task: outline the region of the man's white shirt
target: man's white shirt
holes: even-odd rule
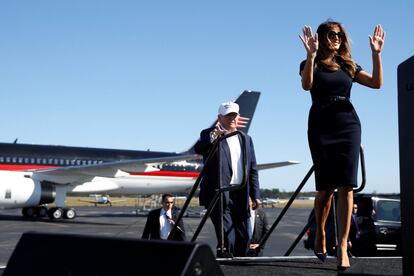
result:
[[[230,185],[239,185],[242,183],[243,179],[243,172],[242,153],[240,141],[238,135],[234,135],[226,139],[227,142],[229,147],[231,157],[232,177],[230,183]],[[213,135],[213,130],[210,134],[210,141],[213,142],[217,137]],[[230,132],[226,131],[225,131],[224,135],[226,135]]]
[[[165,214],[167,214],[169,218],[172,218],[172,214],[170,209],[166,212],[163,208],[161,208],[159,220],[160,220],[160,238],[165,240],[167,239],[169,234],[172,229],[172,226],[167,217]]]
[[[233,174],[230,183],[230,185],[237,185],[241,184],[243,180],[242,157],[241,146],[240,141],[238,135],[234,135],[226,139],[229,147],[230,148],[231,162]]]
[[[250,210],[250,217],[248,221],[248,225],[249,239],[252,240],[254,231],[255,220],[256,212],[255,210]]]

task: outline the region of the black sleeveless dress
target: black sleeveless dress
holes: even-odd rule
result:
[[[350,97],[353,80],[344,70],[340,69],[334,72],[330,71],[324,71],[315,67],[312,88],[310,91],[313,103],[310,109],[308,121],[308,140],[315,170],[316,191],[334,189],[340,186],[347,186],[356,187],[358,170],[359,152],[361,141],[361,126],[360,121],[354,108],[350,101]],[[300,73],[303,69],[306,61],[303,61],[300,66]],[[363,69],[359,65],[356,74]]]

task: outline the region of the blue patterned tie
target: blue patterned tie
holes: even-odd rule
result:
[[[169,217],[167,213],[165,213],[165,217],[166,216],[168,220],[171,225],[175,225],[175,223],[173,219]],[[177,229],[182,232],[184,233],[184,230],[178,225],[177,224]]]
[[[170,216],[166,213],[165,214],[165,215],[169,223],[173,225],[174,223],[174,222]]]

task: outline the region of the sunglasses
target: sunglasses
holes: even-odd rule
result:
[[[331,39],[335,39],[335,37],[338,37],[338,39],[342,39],[345,35],[345,33],[341,31],[342,32],[338,32],[330,31],[328,33],[328,38]]]

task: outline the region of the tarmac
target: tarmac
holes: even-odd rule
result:
[[[293,257],[276,257],[253,260],[232,260],[231,262],[219,261],[221,268],[225,275],[231,276],[242,275],[298,275],[302,276],[317,275],[402,275],[402,257],[380,257],[350,258],[351,266],[352,267],[343,272],[338,272],[337,267],[336,258],[330,256],[323,265],[316,257],[302,256]]]
[[[146,219],[145,215],[137,215],[136,209],[132,207],[81,207],[77,208],[78,217],[73,220],[50,221],[49,219],[31,220],[23,219],[20,214],[20,210],[0,210],[0,275],[2,275],[7,263],[23,233],[30,231],[46,233],[59,233],[79,235],[89,235],[114,238],[138,240],[141,236]],[[308,217],[310,209],[306,208],[292,208],[287,213],[270,237],[266,245],[263,255],[268,257],[221,259],[216,260],[224,275],[302,275],[337,275],[336,258],[330,256],[325,263],[321,263],[312,253],[303,247],[303,241],[300,242],[288,257],[282,257],[301,231]],[[402,275],[402,257],[384,257],[374,258],[351,258],[351,268],[340,274],[357,275]],[[197,242],[208,244],[214,253],[215,251],[216,241],[213,227],[209,219],[198,237]],[[200,221],[200,217],[184,217],[187,238],[191,238]],[[282,209],[278,208],[265,208],[271,222],[275,220]],[[145,264],[140,264],[138,259],[136,264],[143,270]],[[50,254],[60,254],[57,252],[50,252]],[[198,209],[193,212],[197,214]]]

